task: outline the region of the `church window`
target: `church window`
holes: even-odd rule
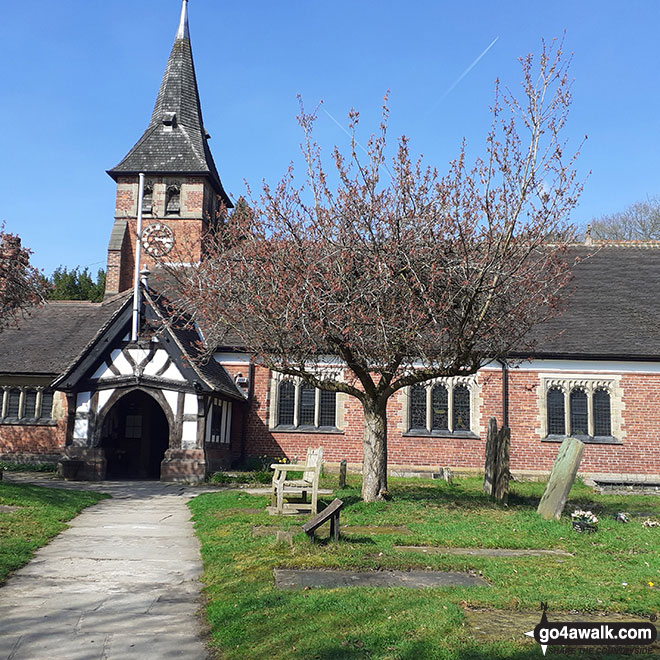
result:
[[[125,437],[129,439],[138,439],[142,437],[142,415],[127,415],[125,425]]]
[[[36,417],[37,395],[37,390],[28,390],[25,392],[24,403],[24,408],[23,417],[28,419]]]
[[[53,397],[53,391],[45,391],[40,388],[30,387],[6,387],[0,389],[0,423],[11,424],[28,424],[28,425],[49,423],[53,421],[52,415]]]
[[[336,400],[336,392],[322,390],[300,380],[292,380],[287,377],[279,381],[277,388],[277,418],[275,427],[283,427],[287,429],[301,429],[312,430],[324,428],[329,429],[335,429],[337,409]]]
[[[8,397],[8,403],[6,416],[10,418],[19,418],[20,398],[21,392],[18,388],[14,388],[9,390]]]
[[[593,395],[594,425],[594,436],[611,436],[610,396],[606,389],[597,389]]]
[[[288,380],[285,380],[280,383],[279,391],[278,414],[279,425],[293,426],[294,422],[295,392],[295,387],[294,383]]]
[[[476,381],[472,379],[443,378],[429,383],[413,385],[408,391],[409,395],[408,421],[407,425],[409,434],[433,434],[442,435],[463,434],[472,435],[474,423],[472,419],[472,414],[474,403],[473,398],[476,392]]]
[[[564,395],[563,391],[556,386],[548,390],[547,398],[548,432],[549,435],[565,435],[565,418]]]
[[[176,214],[180,213],[180,187],[175,185],[171,185],[167,187],[166,200],[166,214]]]
[[[565,377],[545,376],[541,375],[543,397],[540,401],[542,408],[541,415],[542,437],[549,441],[559,441],[568,435],[577,437],[584,442],[607,444],[620,444],[621,428],[620,418],[621,394],[617,386],[618,377],[593,377],[585,376]]]
[[[586,392],[580,389],[573,389],[570,394],[570,431],[572,435],[588,435],[588,404]]]

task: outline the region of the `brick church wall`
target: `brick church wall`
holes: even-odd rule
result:
[[[591,474],[660,476],[660,419],[652,412],[660,409],[660,374],[624,374],[620,376],[621,410],[616,410],[613,402],[611,416],[620,415],[620,444],[587,443],[581,466],[581,473]],[[495,417],[502,425],[502,375],[498,369],[485,369],[478,375],[479,397],[479,420],[478,437],[472,438],[409,435],[401,426],[405,397],[395,394],[388,405],[388,465],[393,466],[417,466],[431,470],[441,466],[475,472],[483,469],[486,430],[489,417]],[[270,377],[267,369],[255,367],[254,396],[247,418],[246,439],[247,456],[292,457],[304,458],[307,448],[323,446],[325,460],[333,464],[343,459],[356,468],[361,464],[363,418],[359,401],[347,396],[342,404],[345,426],[342,433],[325,433],[269,430],[270,401]],[[540,371],[510,370],[509,375],[509,424],[512,432],[511,451],[511,470],[523,474],[547,474],[552,468],[560,443],[544,441],[541,436],[541,411],[539,403]]]

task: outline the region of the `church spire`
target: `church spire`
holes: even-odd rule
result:
[[[176,37],[176,39],[190,39],[189,29],[188,22],[188,0],[182,0],[182,6],[180,23]]]
[[[220,195],[227,207],[233,206],[223,188],[208,145],[209,136],[204,128],[188,25],[188,0],[183,0],[179,25],[149,125],[141,138],[121,162],[107,173],[116,181],[118,176],[135,175],[141,172],[153,175],[195,175],[208,177],[216,193]]]

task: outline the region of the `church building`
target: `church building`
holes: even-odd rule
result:
[[[360,403],[344,394],[324,391],[260,366],[231,336],[210,361],[199,361],[200,334],[168,325],[156,273],[160,262],[183,264],[204,259],[205,237],[222,223],[225,210],[232,207],[213,159],[203,121],[188,27],[188,1],[183,0],[180,22],[151,118],[144,133],[122,161],[107,172],[117,184],[114,223],[109,222],[106,294],[103,303],[49,302],[0,334],[0,460],[59,463],[64,476],[75,479],[152,478],[175,481],[202,480],[207,474],[259,457],[303,457],[309,447],[323,447],[325,463],[331,467],[346,459],[351,469],[361,469],[363,423]],[[513,474],[532,477],[548,474],[564,437],[579,437],[586,445],[580,473],[606,482],[660,484],[660,309],[653,303],[660,286],[660,243],[590,243],[571,248],[582,259],[574,269],[574,292],[563,315],[543,325],[542,340],[533,354],[512,354],[510,362],[491,364],[472,376],[438,379],[397,392],[388,408],[388,462],[392,473],[433,473],[444,467],[469,474],[483,469],[487,425],[490,416],[511,427],[511,466]],[[142,270],[138,308],[134,309],[134,276],[137,253]]]

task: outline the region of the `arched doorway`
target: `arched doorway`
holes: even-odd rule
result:
[[[161,463],[169,444],[169,427],[167,419],[160,405],[149,395],[140,391],[133,391],[123,397],[112,406],[105,418],[102,428],[100,445],[105,451],[107,466],[106,476],[110,479],[138,478],[145,479],[159,479]]]

